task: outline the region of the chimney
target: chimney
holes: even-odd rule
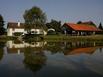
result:
[[[18,27],[20,27],[20,22],[18,22]]]

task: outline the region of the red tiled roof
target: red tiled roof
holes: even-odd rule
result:
[[[24,23],[20,23],[20,26],[18,26],[18,23],[13,22],[9,22],[7,26],[7,28],[24,28]]]
[[[87,25],[83,24],[79,24],[69,23],[65,23],[66,25],[76,31],[102,31],[94,26],[90,25],[85,24]]]

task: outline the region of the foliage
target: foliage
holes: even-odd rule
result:
[[[49,51],[53,54],[57,53],[61,53],[62,51],[62,42],[47,42],[47,44],[44,48],[48,51]]]
[[[28,33],[30,33],[30,29],[33,28],[41,28],[45,27],[46,19],[46,15],[39,7],[35,6],[30,9],[25,11],[24,15],[23,15],[25,22],[25,28],[27,29]]]
[[[86,22],[78,21],[77,24],[82,24],[94,26],[96,27],[96,25],[91,21]]]
[[[19,36],[23,34],[22,32],[16,32],[15,31],[14,36]]]
[[[46,24],[46,25],[48,28],[48,29],[52,28],[55,29],[56,33],[56,34],[61,33],[61,21],[57,21],[52,19],[51,22]]]
[[[1,14],[0,16],[0,35],[3,35],[5,32],[4,24],[4,20]]]
[[[98,28],[102,30],[103,30],[103,28],[102,23],[100,23]]]
[[[46,33],[49,35],[56,35],[56,32],[51,30]]]
[[[82,22],[83,21],[78,21],[77,24],[81,24]]]
[[[16,40],[18,38],[14,36],[7,36],[3,35],[1,36],[0,37],[0,42],[7,42],[9,40]]]
[[[23,36],[23,40],[26,42],[30,42],[29,43],[36,41],[40,41],[44,39],[43,38],[41,35],[35,34],[26,34]]]
[[[92,22],[91,22],[88,24],[96,27],[96,25]]]

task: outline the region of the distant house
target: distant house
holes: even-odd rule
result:
[[[20,23],[20,22],[17,23],[13,22],[9,22],[7,25],[7,36],[15,36],[15,34],[19,34],[22,35],[27,34],[27,30],[25,30],[25,26],[24,23]],[[46,35],[47,33],[44,29],[38,28],[32,28],[31,31],[32,34],[39,34]]]
[[[95,34],[102,31],[102,30],[99,29],[95,26],[87,24],[79,24],[69,23],[65,23],[62,28],[63,28],[65,34],[76,35],[90,35]]]

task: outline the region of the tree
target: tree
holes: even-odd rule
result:
[[[80,21],[78,21],[77,24],[81,24],[90,25],[96,27],[96,25],[91,21],[84,22]]]
[[[30,31],[30,29],[33,28],[44,28],[45,27],[46,19],[46,15],[39,7],[35,6],[30,9],[25,11],[24,15],[23,15],[25,22],[25,28],[26,28],[29,33]]]
[[[101,21],[98,28],[102,30],[103,30],[103,27]]]
[[[3,35],[5,32],[4,24],[4,20],[1,14],[0,15],[0,35]]]
[[[82,22],[83,21],[78,21],[77,24],[81,24]]]
[[[55,30],[57,34],[61,32],[61,21],[57,21],[52,19],[51,22],[46,24],[46,25],[48,28],[48,29],[52,28],[55,29]]]

